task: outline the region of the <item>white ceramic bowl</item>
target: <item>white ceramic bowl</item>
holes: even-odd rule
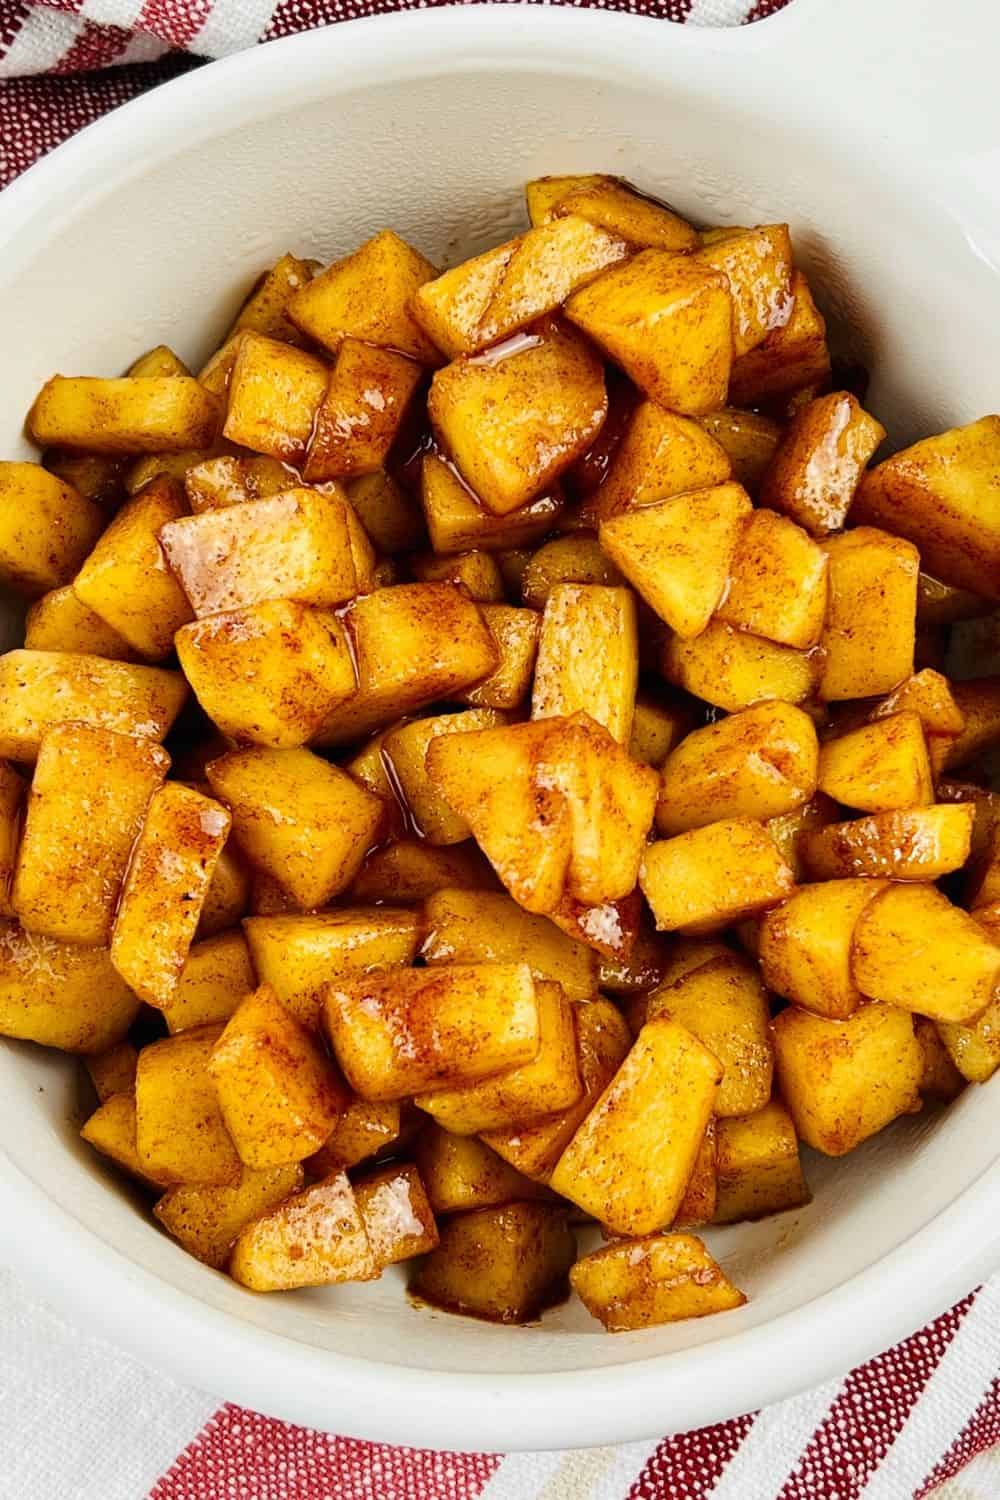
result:
[[[51,373],[113,373],[161,339],[195,362],[210,350],[254,275],[287,248],[330,259],[389,222],[433,258],[451,259],[496,241],[522,223],[521,183],[536,173],[600,169],[623,174],[698,218],[729,223],[790,219],[799,250],[850,348],[875,365],[870,403],[900,440],[996,409],[1000,231],[995,0],[966,0],[957,11],[927,0],[796,0],[788,12],[743,31],[718,33],[602,13],[513,8],[448,10],[363,21],[275,44],[187,76],[116,113],[53,154],[0,198],[0,454],[22,451],[20,421],[40,383]],[[605,1336],[577,1304],[555,1310],[530,1329],[502,1329],[408,1307],[400,1275],[370,1286],[257,1298],[195,1263],[162,1234],[77,1136],[79,1096],[74,1064],[13,1043],[0,1050],[0,1233],[6,1255],[50,1300],[185,1381],[272,1414],[340,1432],[419,1445],[477,1449],[582,1446],[680,1430],[745,1411],[828,1377],[911,1331],[1000,1262],[1000,1189],[995,1119],[1000,1083],[968,1091],[950,1112],[903,1122],[842,1162],[808,1161],[815,1199],[807,1209],[709,1236],[749,1303],[727,1315],[633,1335]]]

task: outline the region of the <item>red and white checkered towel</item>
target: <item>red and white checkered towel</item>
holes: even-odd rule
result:
[[[187,1390],[64,1324],[0,1271],[0,1500],[710,1500],[924,1500],[997,1500],[1000,1495],[1000,1276],[913,1337],[838,1381],[754,1415],[663,1440],[568,1454],[444,1454],[368,1443],[299,1429]],[[193,65],[193,57],[214,57],[320,24],[401,8],[405,0],[0,0],[0,186],[54,145],[119,103]],[[785,0],[576,0],[698,25],[743,24],[781,8]]]

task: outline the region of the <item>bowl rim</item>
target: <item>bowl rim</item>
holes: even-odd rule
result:
[[[624,1363],[551,1374],[504,1374],[428,1371],[321,1350],[256,1326],[174,1287],[86,1228],[0,1149],[0,1245],[12,1265],[63,1311],[186,1383],[280,1418],[380,1441],[477,1451],[570,1448],[648,1438],[732,1417],[844,1372],[940,1313],[1000,1262],[1000,1162],[994,1163],[922,1228],[885,1257],[820,1296],[766,1323],[697,1347]],[[331,69],[352,79],[414,75],[471,60],[485,68],[508,67],[541,46],[567,68],[597,65],[649,82],[666,53],[681,49],[693,64],[738,66],[757,45],[792,40],[831,0],[795,0],[789,8],[745,30],[713,31],[604,11],[476,6],[369,17],[282,39],[190,72],[103,117],[36,164],[0,195],[0,237],[7,277],[30,252],[31,228],[52,234],[60,216],[112,191],[177,149],[170,128],[182,125],[185,145],[287,106],[289,75],[315,92],[331,88]]]
[[[435,9],[417,9],[359,17],[288,36],[217,58],[150,89],[96,119],[37,160],[0,192],[0,249],[18,259],[17,238],[38,212],[44,212],[50,234],[61,219],[58,189],[72,176],[74,191],[65,212],[74,216],[91,196],[101,197],[176,151],[168,127],[181,126],[186,148],[247,119],[265,117],[287,105],[289,71],[294,68],[304,101],[338,90],[335,80],[346,73],[363,83],[367,74],[410,77],[471,60],[485,69],[514,62],[519,48],[528,66],[537,47],[557,47],[567,66],[593,64],[649,80],[660,56],[681,48],[693,62],[747,60],[748,54],[793,39],[809,22],[827,17],[838,0],[797,0],[748,27],[712,28],[605,10],[550,6],[543,0],[522,4],[482,0],[458,0]],[[895,11],[909,0],[880,0]],[[249,73],[255,75],[253,89],[239,87]]]
[[[9,1262],[29,1283],[41,1283],[39,1245],[45,1245],[43,1300],[186,1385],[284,1420],[373,1441],[455,1451],[508,1451],[570,1449],[641,1440],[705,1426],[749,1412],[834,1378],[916,1331],[979,1284],[1000,1262],[1000,1163],[993,1164],[929,1223],[873,1265],[806,1303],[768,1322],[697,1347],[591,1370],[497,1375],[420,1369],[341,1354],[251,1324],[171,1285],[89,1230],[0,1152],[0,1196],[9,1206],[0,1219],[0,1246]]]

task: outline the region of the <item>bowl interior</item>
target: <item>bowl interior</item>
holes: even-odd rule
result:
[[[229,117],[203,89],[162,114],[154,145],[145,137],[26,217],[0,268],[0,376],[6,397],[0,419],[0,453],[26,453],[20,423],[39,384],[52,373],[117,373],[147,347],[164,340],[195,365],[214,348],[254,276],[286,249],[329,260],[388,223],[436,261],[448,263],[497,241],[523,225],[522,182],[537,173],[604,170],[624,175],[698,220],[728,223],[789,219],[800,255],[846,351],[872,363],[870,403],[898,441],[979,415],[994,403],[992,360],[980,335],[1000,311],[1000,282],[931,190],[915,195],[885,153],[869,153],[816,123],[792,90],[771,114],[728,55],[714,59],[681,47],[654,83],[625,58],[565,57],[554,63],[528,44],[516,67],[468,51],[439,65],[367,61],[354,75],[290,79],[284,95],[236,99],[221,69],[218,89],[232,101]],[[87,1230],[180,1291],[248,1322],[313,1347],[432,1371],[553,1372],[614,1366],[739,1335],[834,1289],[916,1233],[987,1169],[995,1155],[989,1117],[999,1084],[968,1092],[952,1110],[908,1119],[842,1162],[806,1161],[814,1201],[805,1209],[707,1236],[750,1302],[725,1316],[609,1340],[577,1305],[552,1310],[533,1328],[510,1331],[411,1308],[395,1274],[375,1285],[254,1299],[187,1258],[135,1206],[134,1197],[77,1139],[82,1097],[74,1065],[19,1044],[0,1048],[0,1137],[15,1164]],[[16,639],[19,613],[9,607],[3,626]]]

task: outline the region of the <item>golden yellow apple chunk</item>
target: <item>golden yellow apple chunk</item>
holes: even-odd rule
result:
[[[188,469],[184,476],[185,492],[191,512],[196,514],[206,510],[219,509],[284,492],[296,483],[295,471],[270,456],[249,454],[243,457],[224,455],[209,459]]]
[[[273,989],[281,1003],[305,1025],[318,1026],[325,984],[379,970],[401,968],[413,962],[423,931],[416,913],[405,908],[379,907],[347,907],[313,915],[293,914],[248,917],[243,925],[258,976]]]
[[[726,407],[719,411],[703,414],[697,420],[707,433],[723,448],[731,465],[733,478],[753,496],[758,498],[762,481],[772,460],[783,431],[780,424],[763,414]]]
[[[576,1102],[566,1109],[541,1119],[485,1132],[483,1140],[501,1157],[519,1172],[542,1183],[548,1181],[557,1161],[620,1067],[632,1045],[632,1037],[623,1016],[613,1003],[600,995],[573,1006],[577,1063],[582,1091]]]
[[[373,851],[368,857],[350,889],[351,898],[358,902],[412,903],[421,901],[437,890],[454,887],[472,890],[497,890],[499,882],[488,862],[471,839],[461,845],[437,849],[418,839],[399,839]]]
[[[312,1175],[327,1175],[332,1171],[349,1168],[400,1142],[404,1131],[401,1107],[397,1101],[371,1102],[352,1097],[320,1150],[308,1159],[307,1166]]]
[[[939,777],[953,751],[956,740],[963,734],[966,718],[952,685],[944,675],[933,668],[924,668],[901,682],[897,688],[876,703],[867,714],[868,721],[873,722],[900,712],[913,712],[918,715],[923,728],[932,777]]]
[[[428,453],[423,459],[421,496],[429,534],[435,553],[448,554],[474,548],[493,552],[525,546],[539,539],[552,528],[562,509],[562,499],[558,489],[537,498],[515,512],[505,515],[496,515],[482,506],[451,463],[438,454]]]
[[[251,892],[251,876],[246,866],[234,851],[231,836],[219,857],[203,906],[197,937],[206,938],[231,929],[247,913]]]
[[[971,804],[937,803],[930,806],[882,813],[813,829],[803,835],[801,847],[804,866],[812,879],[825,880],[853,877],[884,877],[899,881],[931,881],[962,867],[969,856],[974,810]]]
[[[723,819],[740,818],[766,819],[791,812],[808,801],[816,791],[819,750],[814,723],[804,711],[776,699],[736,713],[687,735],[664,763],[656,819],[657,830],[666,836],[679,833]]]
[[[215,1269],[224,1270],[237,1236],[250,1223],[273,1210],[304,1187],[304,1175],[298,1163],[260,1171],[244,1168],[235,1185],[185,1184],[172,1187],[156,1202],[154,1214],[163,1227],[194,1257]]]
[[[105,520],[100,507],[39,465],[26,462],[0,462],[0,581],[6,587],[33,597],[68,583],[99,536]]]
[[[278,750],[255,748],[232,752],[209,763],[205,771],[214,794],[232,811],[234,837],[251,861],[282,884],[301,908],[320,907],[348,887],[376,839],[383,815],[383,803],[339,769],[305,749]]]
[[[70,585],[46,592],[32,604],[25,617],[25,648],[31,650],[90,655],[119,661],[133,661],[136,654],[123,637],[77,597]]]
[[[365,1175],[354,1183],[355,1198],[363,1219],[376,1263],[381,1267],[433,1251],[439,1241],[437,1226],[422,1182],[416,1167],[408,1163],[393,1165]]]
[[[355,1193],[345,1173],[339,1171],[298,1193],[245,1226],[236,1239],[229,1262],[229,1272],[236,1281],[255,1291],[266,1292],[376,1278],[382,1270],[372,1250]]]
[[[428,365],[439,362],[438,352],[410,314],[410,301],[419,288],[437,275],[433,266],[394,232],[386,228],[350,254],[319,273],[290,299],[287,311],[292,322],[304,333],[333,353],[337,351],[346,336],[396,350]]]
[[[410,305],[411,315],[430,341],[452,359],[486,346],[489,341],[480,339],[479,330],[484,316],[500,284],[503,274],[527,236],[520,236],[470,258],[426,281],[414,292]]]
[[[733,556],[728,588],[716,614],[719,619],[757,636],[802,650],[816,646],[822,635],[828,600],[828,557],[799,525],[769,509],[754,510],[744,525]]]
[[[719,708],[734,713],[766,700],[776,699],[797,705],[813,696],[824,664],[821,652],[801,651],[740,630],[719,620],[712,620],[696,638],[685,639],[678,635],[670,636],[663,647],[662,670],[668,680]]]
[[[427,749],[436,738],[494,729],[505,722],[505,717],[493,709],[469,709],[463,712],[445,714],[414,720],[386,734],[383,741],[383,756],[391,766],[395,781],[415,829],[432,845],[445,845],[461,843],[470,836],[469,826],[440,793],[426,768]]]
[[[537,775],[551,732],[550,720],[535,724],[515,725],[468,735],[440,736],[430,743],[426,764],[428,777],[457,815],[463,818],[500,878],[521,905],[534,912],[549,912],[557,905],[563,890],[570,856],[571,833],[569,814],[564,797],[557,788],[540,782]]]
[[[794,877],[762,823],[743,818],[721,821],[648,845],[640,872],[640,885],[653,912],[658,929],[698,934],[715,931],[775,905],[794,889]]]
[[[570,1283],[589,1311],[610,1332],[629,1331],[721,1312],[744,1305],[746,1297],[729,1281],[698,1237],[686,1233],[650,1234],[639,1239],[614,1242],[578,1260],[570,1271]]]
[[[43,737],[56,725],[70,721],[113,732],[160,741],[167,735],[188,694],[187,685],[180,673],[67,652],[16,649],[0,656],[0,753],[18,762],[35,762]]]
[[[236,741],[284,749],[303,745],[316,734],[331,712],[356,692],[355,671],[343,624],[330,612],[317,610],[291,600],[272,600],[206,617],[181,628],[174,639],[180,665],[201,706],[222,733]]]
[[[539,979],[535,983],[539,1031],[538,1051],[531,1060],[496,1076],[458,1087],[416,1095],[414,1102],[453,1134],[467,1135],[509,1128],[572,1107],[583,1093],[577,1064],[576,1041],[572,1008],[559,984]]]
[[[28,802],[13,889],[13,905],[25,929],[60,940],[100,946],[108,943],[132,847],[138,834],[149,799],[164,778],[170,763],[165,751],[151,741],[75,724],[55,726],[42,741]]]
[[[508,337],[543,316],[555,311],[575,289],[630,253],[625,241],[580,217],[572,215],[535,228],[513,240],[462,263],[421,286],[413,297],[411,312],[437,346],[451,357],[478,352]]]
[[[287,318],[287,305],[292,296],[310,281],[318,268],[317,263],[299,259],[287,252],[266,272],[256,282],[235,321],[230,336],[246,330],[261,333],[291,344],[300,343],[301,336]]]
[[[348,526],[349,507],[342,494],[296,488],[275,496],[179,519],[161,528],[162,546],[197,616],[201,617],[277,599],[291,599],[307,604],[330,607],[344,602],[358,592],[358,580]]]
[[[647,396],[669,410],[694,416],[725,405],[733,354],[732,305],[726,274],[664,251],[651,249],[601,275],[586,287],[572,295],[565,306],[566,315],[585,332],[622,368]]]
[[[586,533],[570,534],[549,540],[530,557],[523,573],[521,591],[524,604],[542,611],[553,588],[565,583],[592,584],[616,587],[624,585],[626,581],[594,536]]]
[[[772,330],[782,328],[790,319],[794,299],[792,289],[792,248],[787,224],[782,223],[745,228],[736,226],[702,231],[700,248],[692,257],[693,261],[723,272],[727,278],[733,305],[733,351],[737,358],[760,345]]]
[[[863,477],[851,520],[882,527],[916,544],[925,567],[939,579],[994,600],[1000,598],[1000,416],[990,415],[970,424],[927,438],[892,456]]]
[[[479,608],[456,586],[445,583],[418,583],[380,589],[356,600],[344,618],[360,682],[356,695],[331,713],[315,738],[320,746],[354,741],[433,701],[453,699],[458,692],[483,681],[500,665],[497,643]]]
[[[852,945],[852,970],[855,983],[865,995],[939,1021],[965,1023],[972,1021],[987,1007],[1000,980],[1000,946],[993,942],[974,918],[952,904],[932,885],[892,885],[864,908],[855,927]]]
[[[241,333],[237,340],[237,354],[229,383],[228,404],[223,434],[230,442],[298,467],[303,463],[330,377],[330,369],[312,355],[256,333]]]
[[[134,1087],[107,1097],[88,1118],[80,1130],[81,1138],[131,1176],[145,1185],[162,1188],[169,1179],[160,1179],[145,1169],[138,1155],[136,1141],[137,1126]]]
[[[494,556],[484,551],[474,550],[464,553],[441,556],[428,552],[414,555],[409,561],[410,572],[417,581],[442,581],[452,583],[464,589],[468,596],[479,603],[499,603],[505,598],[505,589],[499,566]]]
[[[826,826],[838,820],[840,815],[836,805],[828,798],[818,793],[812,799],[793,812],[768,819],[764,825],[785,861],[793,871],[797,883],[807,879],[802,853],[802,843],[806,833]]]
[[[0,1034],[75,1053],[100,1053],[122,1041],[135,1018],[140,1004],[112,966],[107,948],[81,946],[30,933],[11,920],[0,922]]]
[[[754,967],[735,954],[710,960],[668,986],[661,986],[650,994],[647,1001],[647,1019],[666,1015],[688,1029],[717,1059],[724,1071],[714,1105],[714,1113],[719,1117],[746,1114],[762,1107],[770,1099],[773,1064],[767,995]]]
[[[132,377],[149,376],[189,376],[191,372],[177,354],[166,345],[160,344],[151,349],[134,361],[128,368],[127,375]]]
[[[699,422],[678,415],[651,401],[644,401],[635,410],[613,457],[608,472],[595,497],[595,509],[602,520],[620,512],[685,493],[721,485],[731,478],[731,464],[725,451]]]
[[[949,1022],[936,1022],[936,1028],[951,1060],[963,1079],[978,1083],[986,1082],[1000,1066],[1000,996],[995,996],[976,1020],[968,1025]],[[1000,921],[996,920],[998,913],[995,907],[976,915],[984,931],[996,941],[1000,936]],[[994,921],[989,923],[983,919],[992,910]],[[915,1026],[920,1027],[920,1017],[915,1019]]]
[[[436,1215],[496,1206],[522,1200],[552,1199],[547,1190],[512,1167],[477,1137],[453,1135],[430,1120],[421,1130],[414,1147],[415,1160],[431,1206]]]
[[[497,669],[476,686],[467,689],[457,696],[472,706],[505,710],[517,708],[529,695],[539,645],[541,622],[536,611],[503,604],[484,604],[482,608],[482,616],[495,640],[500,659]]]
[[[934,788],[923,726],[917,713],[907,709],[826,741],[820,749],[818,783],[820,790],[846,806],[866,812],[879,812],[925,805],[934,802]]]
[[[633,759],[656,768],[662,767],[668,755],[691,728],[692,718],[688,705],[680,700],[673,702],[665,695],[657,695],[641,690],[637,693],[629,750]]]
[[[161,659],[172,651],[174,633],[191,618],[191,609],[180,586],[165,563],[159,537],[160,529],[185,514],[184,494],[175,481],[160,479],[148,486],[121,509],[85,561],[72,585],[77,598],[116,631],[140,656],[153,660]]]
[[[204,447],[215,439],[220,416],[218,400],[194,378],[172,376],[107,378],[56,376],[48,381],[37,398],[27,419],[28,434],[40,446],[64,446],[102,454],[136,454]]]
[[[424,938],[420,954],[429,965],[464,963],[527,963],[536,981],[547,980],[560,984],[569,1001],[589,999],[596,991],[596,961],[592,950],[558,930],[549,919],[527,912],[503,892],[445,888],[430,895],[424,905]]]
[[[382,468],[423,375],[419,364],[397,353],[345,337],[325,392],[316,412],[302,474],[309,483],[372,473]]]
[[[717,1131],[717,1200],[714,1219],[718,1223],[727,1223],[760,1217],[802,1205],[809,1201],[809,1192],[803,1176],[796,1132],[790,1114],[780,1102],[774,1101],[752,1113],[719,1121]]]
[[[793,302],[791,315],[784,324],[773,329],[758,346],[734,360],[729,389],[729,401],[736,406],[753,406],[770,399],[776,399],[817,384],[822,388],[829,380],[831,369],[825,322],[816,305],[805,277],[795,270],[791,284]]]
[[[914,1016],[914,1030],[922,1050],[923,1062],[920,1090],[922,1096],[948,1103],[955,1099],[965,1086],[966,1079],[956,1065],[942,1037],[938,1024],[922,1016]],[[955,1030],[964,1032],[971,1029],[955,1026]],[[992,1005],[982,1014],[989,1015]]]
[[[612,516],[600,526],[600,544],[655,612],[682,637],[694,637],[705,629],[723,594],[742,527],[752,510],[750,499],[740,485],[730,483],[681,495]]]
[[[535,226],[549,222],[556,216],[556,209],[562,199],[581,188],[593,188],[612,183],[627,190],[627,186],[622,180],[603,174],[578,174],[574,175],[549,175],[528,181],[525,186],[526,207],[530,223]],[[637,194],[640,201],[655,206],[653,199],[643,199]],[[691,247],[697,241],[696,232],[692,230]]]
[[[325,1025],[338,1060],[353,1089],[366,1100],[400,1099],[418,1092],[456,1087],[532,1061],[540,1042],[538,1007],[530,969],[524,964],[480,964],[435,969],[390,971],[330,982],[324,1002]]]
[[[523,1323],[537,1316],[543,1308],[565,1297],[567,1274],[575,1256],[575,1240],[563,1209],[539,1202],[520,1202],[456,1215],[440,1228],[440,1244],[421,1264],[409,1289],[421,1300],[454,1311],[500,1323]]]
[[[717,1196],[716,1138],[718,1121],[713,1115],[709,1121],[694,1166],[672,1226],[673,1229],[690,1228],[710,1223],[715,1215]]]
[[[592,948],[600,958],[621,962],[629,959],[639,934],[642,911],[641,895],[637,887],[624,897],[593,902],[583,901],[567,893],[549,914],[549,918],[568,935]]]
[[[564,584],[552,589],[547,600],[540,632],[532,698],[532,719],[568,716],[582,710],[604,727],[619,744],[629,744],[638,678],[639,656],[635,600],[630,590],[593,585]]]
[[[243,1163],[251,1168],[264,1169],[305,1160],[323,1145],[348,1102],[349,1094],[317,1040],[279,1001],[266,984],[242,1000],[215,1046],[208,1068],[215,1085],[222,1114]]]
[[[764,479],[761,490],[761,503],[791,518],[812,535],[820,537],[841,530],[869,460],[885,436],[885,429],[848,392],[834,392],[811,401],[796,415],[786,431]]]
[[[201,385],[220,401],[224,412],[226,399],[236,359],[243,343],[250,334],[250,330],[243,330],[232,335],[214,352],[198,372],[198,380]]]
[[[713,1109],[723,1069],[718,1061],[688,1030],[665,1016],[646,1023],[617,1073],[570,1141],[552,1172],[551,1187],[619,1234],[646,1234],[673,1221],[681,1202]]]
[[[131,1042],[124,1040],[98,1053],[86,1056],[85,1065],[99,1101],[103,1103],[114,1094],[134,1091],[138,1052]]]
[[[825,653],[819,689],[821,699],[833,701],[866,697],[888,692],[913,673],[916,607],[919,556],[912,544],[874,528],[860,527],[823,543],[830,560],[828,613],[821,643]]]
[[[628,998],[643,994],[661,982],[667,966],[668,956],[673,946],[669,941],[657,935],[643,922],[636,933],[631,951],[627,954],[599,959],[598,976],[598,988],[619,997]]]
[[[933,669],[925,668],[906,679],[893,691],[872,708],[869,716],[872,721],[903,711],[913,711],[919,715],[926,733],[955,737],[963,732],[965,717],[959,705],[957,693],[961,691],[961,684],[953,686],[944,675]]]
[[[624,259],[631,250],[620,236],[588,221],[585,217],[572,214],[528,231],[514,246],[493,289],[473,337],[474,348],[483,349],[519,331],[545,314],[555,312],[573,291],[591,281],[606,268]]]
[[[168,783],[153,793],[132,850],[115,917],[111,940],[112,962],[141,1000],[160,1007],[170,1002],[180,978],[199,922],[203,903],[232,821],[226,808],[192,788],[176,783]]]
[[[225,1125],[209,1068],[212,1052],[223,1028],[216,1026],[203,1026],[149,1045],[140,1051],[136,1081],[137,1152],[143,1171],[165,1184],[180,1183],[236,1184],[240,1179],[241,1161]]]
[[[644,842],[652,823],[658,787],[657,773],[634,762],[623,747],[585,713],[579,713],[570,719],[543,721],[553,726],[553,732],[543,746],[536,774],[537,782],[562,796],[569,817],[570,853],[566,874],[566,896],[576,902],[595,907],[625,899],[635,890]]]
[[[868,904],[884,887],[884,881],[869,879],[832,879],[801,887],[763,917],[760,930],[759,962],[764,982],[778,994],[805,1009],[831,1019],[847,1019],[864,999],[854,980],[851,969],[851,945],[857,920]]]
[[[827,1019],[792,1006],[782,1011],[773,1023],[777,1077],[782,1096],[802,1141],[827,1155],[842,1156],[900,1116],[920,1109],[919,1085],[922,1073],[922,1050],[914,1034],[912,1016],[904,1010],[876,1003],[863,1006],[846,1020]]]
[[[227,1021],[240,1003],[255,987],[256,979],[247,942],[242,932],[238,929],[220,932],[193,945],[169,999],[162,1007],[169,1031],[175,1033],[197,1026]]]
[[[386,471],[380,470],[351,480],[347,484],[347,497],[378,552],[391,554],[407,550],[420,544],[424,537],[424,525],[419,506]]]
[[[575,458],[586,451],[605,419],[607,407],[603,368],[595,352],[572,330],[553,323],[536,333],[518,337],[484,356],[461,357],[434,375],[427,405],[436,435],[483,506],[497,515],[506,515],[544,494]]]
[[[546,177],[527,183],[526,196],[529,216],[534,225],[566,215],[578,215],[613,232],[633,245],[655,247],[673,251],[690,251],[698,246],[698,233],[667,205],[637,190],[622,179],[602,174]]]

